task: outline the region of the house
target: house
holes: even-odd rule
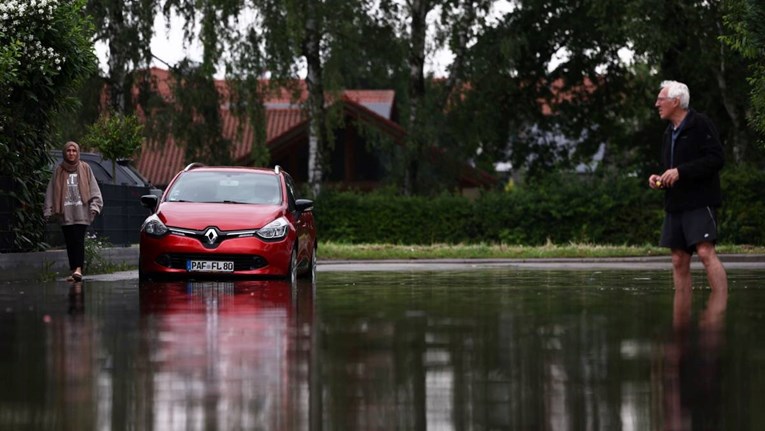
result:
[[[403,145],[407,133],[397,122],[394,90],[346,90],[333,102],[342,104],[343,127],[335,131],[335,141],[330,160],[331,169],[324,181],[328,185],[361,190],[371,190],[379,186],[387,174],[384,161],[385,152],[373,147],[363,131],[371,127],[394,145]],[[271,96],[266,102],[266,145],[270,153],[272,164],[281,166],[290,173],[298,184],[308,181],[308,156],[309,122],[303,110],[286,94]],[[145,144],[136,165],[138,169],[152,184],[162,187],[166,186],[176,173],[193,160],[184,160],[184,152],[170,137],[162,146]],[[250,146],[253,131],[251,125],[245,123],[241,137],[236,137],[240,119],[224,105],[221,109],[222,130],[224,137],[233,142],[233,159],[235,165],[251,165]],[[459,177],[459,189],[466,194],[474,194],[479,189],[493,186],[496,182],[495,177],[466,164]],[[171,74],[166,70],[153,68],[151,72],[161,95],[170,95],[168,82]],[[217,81],[216,85],[225,95],[226,87],[225,81]],[[305,100],[306,94],[304,89],[301,100]]]

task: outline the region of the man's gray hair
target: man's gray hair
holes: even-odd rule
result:
[[[688,86],[685,84],[677,81],[667,80],[662,82],[660,88],[667,88],[667,97],[672,98],[679,98],[681,109],[688,109],[690,96]]]

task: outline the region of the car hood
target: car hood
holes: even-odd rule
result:
[[[260,228],[277,218],[282,214],[281,206],[269,205],[242,204],[202,203],[165,202],[160,205],[158,216],[169,227],[175,227],[189,229],[200,230],[210,226],[214,226],[223,231]]]

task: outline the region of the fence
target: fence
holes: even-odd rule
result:
[[[121,185],[99,184],[104,202],[104,207],[102,212],[88,229],[88,233],[95,233],[98,237],[106,240],[114,246],[127,246],[139,243],[140,228],[146,217],[150,215],[150,211],[142,206],[140,202],[140,196],[150,193],[150,187],[130,187]],[[63,245],[63,238],[58,224],[49,224],[46,228],[46,242],[50,245],[55,247]]]
[[[13,246],[15,235],[12,230],[14,205],[14,201],[11,197],[6,195],[6,193],[10,193],[13,183],[12,178],[7,176],[0,176],[0,200],[0,252],[3,252],[11,250]]]

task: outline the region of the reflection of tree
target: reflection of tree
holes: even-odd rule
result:
[[[707,303],[699,318],[697,335],[693,333],[691,312],[692,294],[691,289],[675,289],[673,309],[673,329],[671,338],[664,347],[664,367],[663,371],[664,393],[664,430],[719,429],[721,401],[721,375],[720,352],[724,339],[724,321],[728,294],[727,289],[714,289],[710,295]],[[694,344],[693,335],[698,336]]]
[[[508,292],[506,297],[487,303],[484,298],[462,297],[460,291],[430,296],[430,292],[410,296],[386,291],[386,297],[378,301],[369,299],[369,291],[377,290],[367,286],[341,296],[324,298],[318,324],[322,337],[320,369],[324,386],[324,421],[348,429],[567,429],[618,429],[620,425],[619,409],[620,386],[606,384],[606,379],[621,371],[619,349],[613,349],[612,326],[623,328],[622,322],[615,324],[593,307],[600,301],[612,302],[613,298],[585,295],[572,297],[569,291],[546,291],[540,296]],[[582,281],[568,274],[570,282]],[[626,314],[623,322],[634,322]],[[481,285],[471,278],[470,284]],[[448,286],[458,283],[450,279]]]

